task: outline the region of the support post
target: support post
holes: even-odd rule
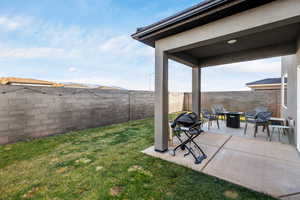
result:
[[[163,52],[156,46],[155,53],[155,150],[159,152],[164,152],[168,150],[168,136],[169,132],[168,117],[168,81],[168,59],[167,54]]]
[[[192,111],[198,114],[198,116],[200,116],[201,110],[201,68],[198,66],[196,66],[192,68]]]

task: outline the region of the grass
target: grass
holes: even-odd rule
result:
[[[45,199],[60,200],[78,199],[82,200],[129,199],[147,199],[186,200],[191,199],[204,200],[245,199],[249,200],[268,199],[273,199],[267,196],[180,166],[142,154],[141,151],[153,144],[153,118],[142,120],[70,133],[26,142],[21,142],[0,147],[0,200],[30,199]]]

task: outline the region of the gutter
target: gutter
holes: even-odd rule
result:
[[[132,35],[133,38],[138,39],[146,35],[150,32],[156,31],[164,28],[168,26],[179,22],[185,20],[185,19],[197,14],[204,12],[210,9],[232,0],[217,0],[209,2],[205,3],[204,1],[203,5],[197,8],[191,10],[185,13],[179,14],[177,17],[175,14],[175,17],[170,19],[165,20],[167,21],[162,20],[162,23],[159,23],[147,26],[141,29],[145,29],[139,32],[140,31],[138,31]]]

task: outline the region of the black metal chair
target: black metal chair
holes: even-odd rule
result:
[[[211,125],[212,127],[212,122],[215,121],[217,122],[218,129],[220,129],[218,118],[218,116],[212,112],[206,109],[203,109],[201,113],[202,114],[202,118],[208,122],[208,128],[209,130]]]
[[[264,130],[265,128],[267,131],[269,141],[271,138],[269,127],[269,119],[271,118],[272,114],[272,112],[264,111],[266,112],[260,112],[256,114],[255,118],[248,118],[246,121],[245,129],[244,133],[246,134],[246,130],[249,122],[250,123],[255,124],[254,138],[255,137],[256,137],[258,131],[258,127],[261,126],[262,126]]]
[[[260,107],[256,107],[253,111],[247,112],[245,113],[245,117],[251,119],[255,119],[256,115],[261,112],[266,112],[269,110],[265,107],[261,106]]]
[[[245,112],[245,125],[244,134],[246,134],[248,122],[250,120],[255,120],[257,116],[258,113],[262,112],[266,112],[269,110],[265,107],[262,106],[258,107],[257,107],[252,111]],[[264,132],[264,129],[263,130]]]
[[[222,104],[216,104],[211,107],[211,108],[214,114],[220,119],[220,116],[222,120],[225,120],[226,118],[226,112],[227,112],[226,110]]]

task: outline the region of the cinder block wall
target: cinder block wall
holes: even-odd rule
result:
[[[27,86],[12,86],[0,86],[0,144],[4,144],[29,139],[35,138],[89,128],[112,124],[120,123],[143,118],[154,116],[154,93],[147,91],[133,91],[111,90],[60,88],[37,87]],[[274,116],[280,116],[280,91],[265,91],[251,92],[246,91],[244,92],[204,92],[202,95],[202,107],[209,108],[214,104],[223,104],[226,109],[232,111],[247,111],[259,106],[266,106],[273,111]],[[171,113],[186,110],[191,110],[192,105],[190,93],[169,93],[169,112]]]
[[[273,112],[273,116],[280,117],[281,115],[281,94],[280,90],[265,90],[263,91],[248,91],[216,92],[206,92],[202,93],[202,97],[201,102],[202,108],[210,109],[214,104],[221,104],[229,111],[239,111],[244,112],[252,110],[258,106],[266,106],[269,110]],[[192,106],[192,95],[189,93],[185,93],[184,110],[191,110]]]
[[[55,88],[26,86],[24,90],[24,86],[0,86],[0,144],[4,144],[23,140],[51,135],[77,130],[105,125],[120,123],[143,118],[154,116],[154,93],[145,91],[100,90],[96,89]],[[170,93],[170,112],[182,111],[183,107],[183,93]]]

